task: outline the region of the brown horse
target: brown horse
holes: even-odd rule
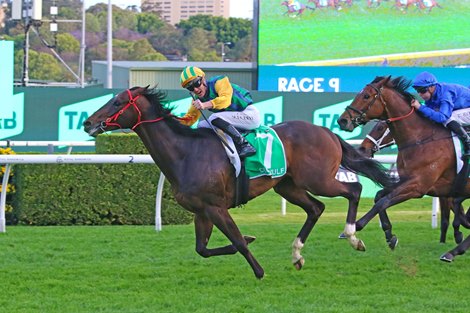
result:
[[[289,5],[289,2],[287,1],[283,1],[281,4],[281,6],[285,6],[287,9],[288,10],[284,12],[283,15],[287,15],[292,17],[296,17],[302,15],[303,12],[307,9],[311,10],[315,10],[316,9],[311,7],[304,5],[306,4],[299,3],[300,6],[297,8],[296,9],[295,5]]]
[[[420,198],[426,195],[441,197],[456,197],[453,208],[459,208],[464,199],[470,197],[470,185],[464,186],[463,190],[456,190],[452,187],[457,175],[456,156],[450,131],[442,125],[433,122],[416,113],[410,105],[413,97],[407,90],[411,86],[411,82],[401,77],[393,79],[389,77],[378,77],[364,87],[357,95],[337,121],[342,130],[351,131],[357,126],[365,124],[373,119],[387,120],[392,135],[395,140],[399,150],[397,158],[397,167],[400,179],[399,183],[391,189],[387,188],[377,193],[374,207],[348,229],[358,231],[364,228],[374,216],[390,207],[412,198]],[[455,248],[441,256],[441,260],[451,262],[456,255],[463,254],[470,246],[470,235]],[[470,223],[461,209],[457,214],[462,226],[470,229]]]
[[[186,209],[195,214],[196,251],[203,257],[241,253],[249,263],[257,278],[262,278],[265,272],[246,246],[253,241],[253,237],[243,236],[227,210],[235,205],[235,172],[218,137],[211,129],[204,128],[195,130],[181,124],[168,107],[162,104],[165,100],[162,91],[139,87],[135,87],[118,94],[84,122],[84,130],[92,136],[108,131],[121,128],[134,130],[141,139],[154,160],[171,184],[175,199]],[[286,157],[287,166],[286,175],[274,179],[266,175],[249,181],[249,199],[255,198],[272,188],[288,201],[301,207],[307,214],[306,220],[293,243],[292,252],[293,262],[297,269],[302,269],[304,260],[300,253],[303,246],[325,207],[314,195],[330,197],[342,196],[349,200],[347,219],[348,224],[354,223],[362,188],[360,183],[343,183],[334,178],[341,164],[345,168],[362,174],[383,186],[391,186],[392,180],[385,168],[375,161],[363,156],[353,147],[326,128],[299,121],[290,121],[273,126],[283,143]],[[214,225],[231,241],[230,245],[211,249],[207,247]],[[348,236],[349,241],[356,249],[363,250],[362,242],[356,240],[355,236]]]
[[[358,150],[365,155],[372,158],[375,153],[396,143],[392,136],[390,130],[386,121],[378,121],[359,146]],[[440,242],[445,244],[447,232],[449,225],[450,213],[453,207],[453,198],[443,197],[439,197],[441,213]],[[455,215],[452,223],[454,230],[454,239],[456,243],[460,243],[463,239],[463,235],[460,229],[460,223],[457,215]],[[386,215],[386,210],[382,212]]]
[[[403,12],[405,14],[410,7],[414,7],[417,9],[419,9],[419,1],[421,0],[395,0],[395,2],[393,6],[391,7]]]

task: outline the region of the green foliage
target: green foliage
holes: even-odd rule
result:
[[[148,225],[154,224],[155,218],[155,195],[160,172],[157,166],[153,164],[61,164],[54,165],[47,164],[16,165],[15,182],[17,186],[17,192],[14,198],[14,216],[18,223],[28,225],[113,225],[117,224]],[[96,143],[97,153],[142,154],[147,153],[139,138],[135,134],[99,135]],[[186,224],[192,221],[192,215],[178,205],[171,194],[170,185],[166,183],[163,190],[162,209],[162,224]]]
[[[217,61],[221,58],[217,56],[216,52],[212,47],[216,45],[216,39],[213,33],[204,30],[200,28],[193,28],[185,38],[184,44],[185,44],[187,51],[188,61]]]
[[[252,26],[252,21],[238,18],[230,18],[226,19],[218,16],[202,15],[190,16],[188,20],[183,20],[176,26],[183,30],[186,35],[194,28],[200,28],[215,33],[217,42],[230,42],[235,43],[244,37],[251,34]]]
[[[13,208],[12,205],[12,197],[15,193],[16,192],[16,188],[15,184],[11,183],[11,180],[13,176],[13,170],[11,169],[9,174],[9,178],[6,190],[7,196],[6,194],[5,213],[5,218],[8,224],[10,224],[14,223],[12,215]],[[5,148],[4,148],[0,148],[0,155],[11,155],[16,153],[9,147]],[[4,176],[6,171],[6,166],[2,165],[0,169],[0,190],[2,189],[3,185],[1,184],[3,181]]]
[[[129,56],[134,60],[144,60],[161,61],[166,60],[166,57],[160,53],[154,50],[154,49],[147,39],[142,39],[135,41],[132,45],[132,47],[129,52]]]
[[[220,61],[221,42],[231,42],[230,48],[226,48],[226,56],[232,61],[240,61],[251,60],[251,42],[245,40],[246,49],[237,48],[237,42],[251,34],[252,22],[244,19],[215,17],[204,15],[191,17],[189,21],[181,21],[179,28],[167,23],[161,18],[158,7],[151,3],[143,2],[141,13],[131,9],[125,10],[113,5],[113,60],[123,60],[164,61],[169,57],[177,56],[194,61]],[[104,3],[99,3],[88,8],[86,12],[86,29],[85,74],[89,79],[91,74],[91,60],[101,60],[107,58],[107,17],[108,5]],[[34,32],[30,31],[30,51],[32,63],[36,51],[39,62],[29,64],[30,79],[35,80],[58,81],[75,81],[75,77],[56,59],[46,59],[42,54],[54,55],[45,46],[44,42]],[[71,23],[60,23],[57,35],[58,42],[56,49],[61,57],[73,71],[77,72],[78,68],[81,26],[80,21]],[[21,78],[23,70],[24,25],[9,20],[10,13],[7,9],[6,27],[0,29],[0,36],[15,41],[15,78]],[[81,20],[82,14],[82,8],[81,3],[74,0],[57,0],[53,3],[58,6],[60,19]],[[37,28],[41,38],[51,45],[55,43],[53,35],[48,29],[48,24],[44,23]],[[52,1],[46,1],[43,5],[43,12],[49,12]],[[153,49],[148,44],[139,41],[147,39]],[[237,53],[232,53],[229,49],[236,49]],[[44,19],[49,18],[48,14],[44,13]],[[133,47],[133,42],[139,42]],[[120,43],[117,39],[127,43]],[[134,51],[136,47],[140,51]]]
[[[41,52],[37,52],[33,50],[29,50],[29,78],[38,80],[46,78],[51,81],[67,81],[67,78],[70,78],[64,70],[59,63],[59,61],[49,54]],[[22,77],[23,61],[23,56],[24,54],[22,50],[16,52],[15,57],[15,77]]]
[[[57,34],[57,49],[59,53],[69,52],[73,52],[78,53],[80,49],[80,42],[74,37],[70,34],[66,33],[61,33]]]
[[[177,29],[170,25],[167,24],[157,32],[152,35],[149,40],[154,48],[164,54],[178,55],[181,56],[186,52],[184,48],[183,41],[184,37],[181,30]]]
[[[144,34],[151,33],[155,33],[165,25],[165,23],[154,13],[147,12],[143,12],[143,13],[137,15],[137,28],[138,32]]]

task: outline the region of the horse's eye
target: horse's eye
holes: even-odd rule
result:
[[[364,94],[364,99],[366,99],[366,100],[370,98],[370,95],[368,94]]]
[[[112,106],[116,106],[116,107],[121,105],[121,103],[119,101],[115,100],[114,100],[112,104],[114,105]]]

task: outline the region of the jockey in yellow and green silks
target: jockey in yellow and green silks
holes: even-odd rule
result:
[[[255,154],[256,151],[236,129],[251,130],[259,127],[261,122],[260,113],[254,105],[251,95],[249,91],[235,84],[230,82],[228,76],[215,76],[207,80],[205,74],[200,68],[192,66],[186,66],[181,74],[180,81],[182,87],[187,89],[192,93],[193,97],[192,105],[181,121],[184,124],[190,126],[200,119],[201,114],[201,110],[206,109],[214,113],[209,118],[198,123],[198,128],[203,127],[207,128],[211,127],[209,123],[227,133],[233,140],[240,156],[242,158]]]

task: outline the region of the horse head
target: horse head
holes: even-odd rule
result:
[[[119,93],[93,114],[83,123],[84,129],[89,135],[95,137],[99,134],[108,131],[119,129],[134,129],[141,124],[150,120],[155,122],[158,117],[156,113],[149,110],[151,107],[149,101],[143,101],[148,94],[152,90],[147,87],[134,87]]]
[[[366,137],[363,141],[358,149],[361,153],[369,157],[373,157],[375,153],[386,147],[393,145],[395,141],[386,122],[387,121],[379,121],[366,136]]]
[[[370,83],[365,86],[355,97],[350,105],[346,107],[345,111],[338,120],[338,123],[341,129],[347,131],[351,131],[358,126],[366,124],[369,121],[373,119],[383,119],[386,103],[383,97],[384,86],[390,81],[391,76],[386,77],[377,77]]]

